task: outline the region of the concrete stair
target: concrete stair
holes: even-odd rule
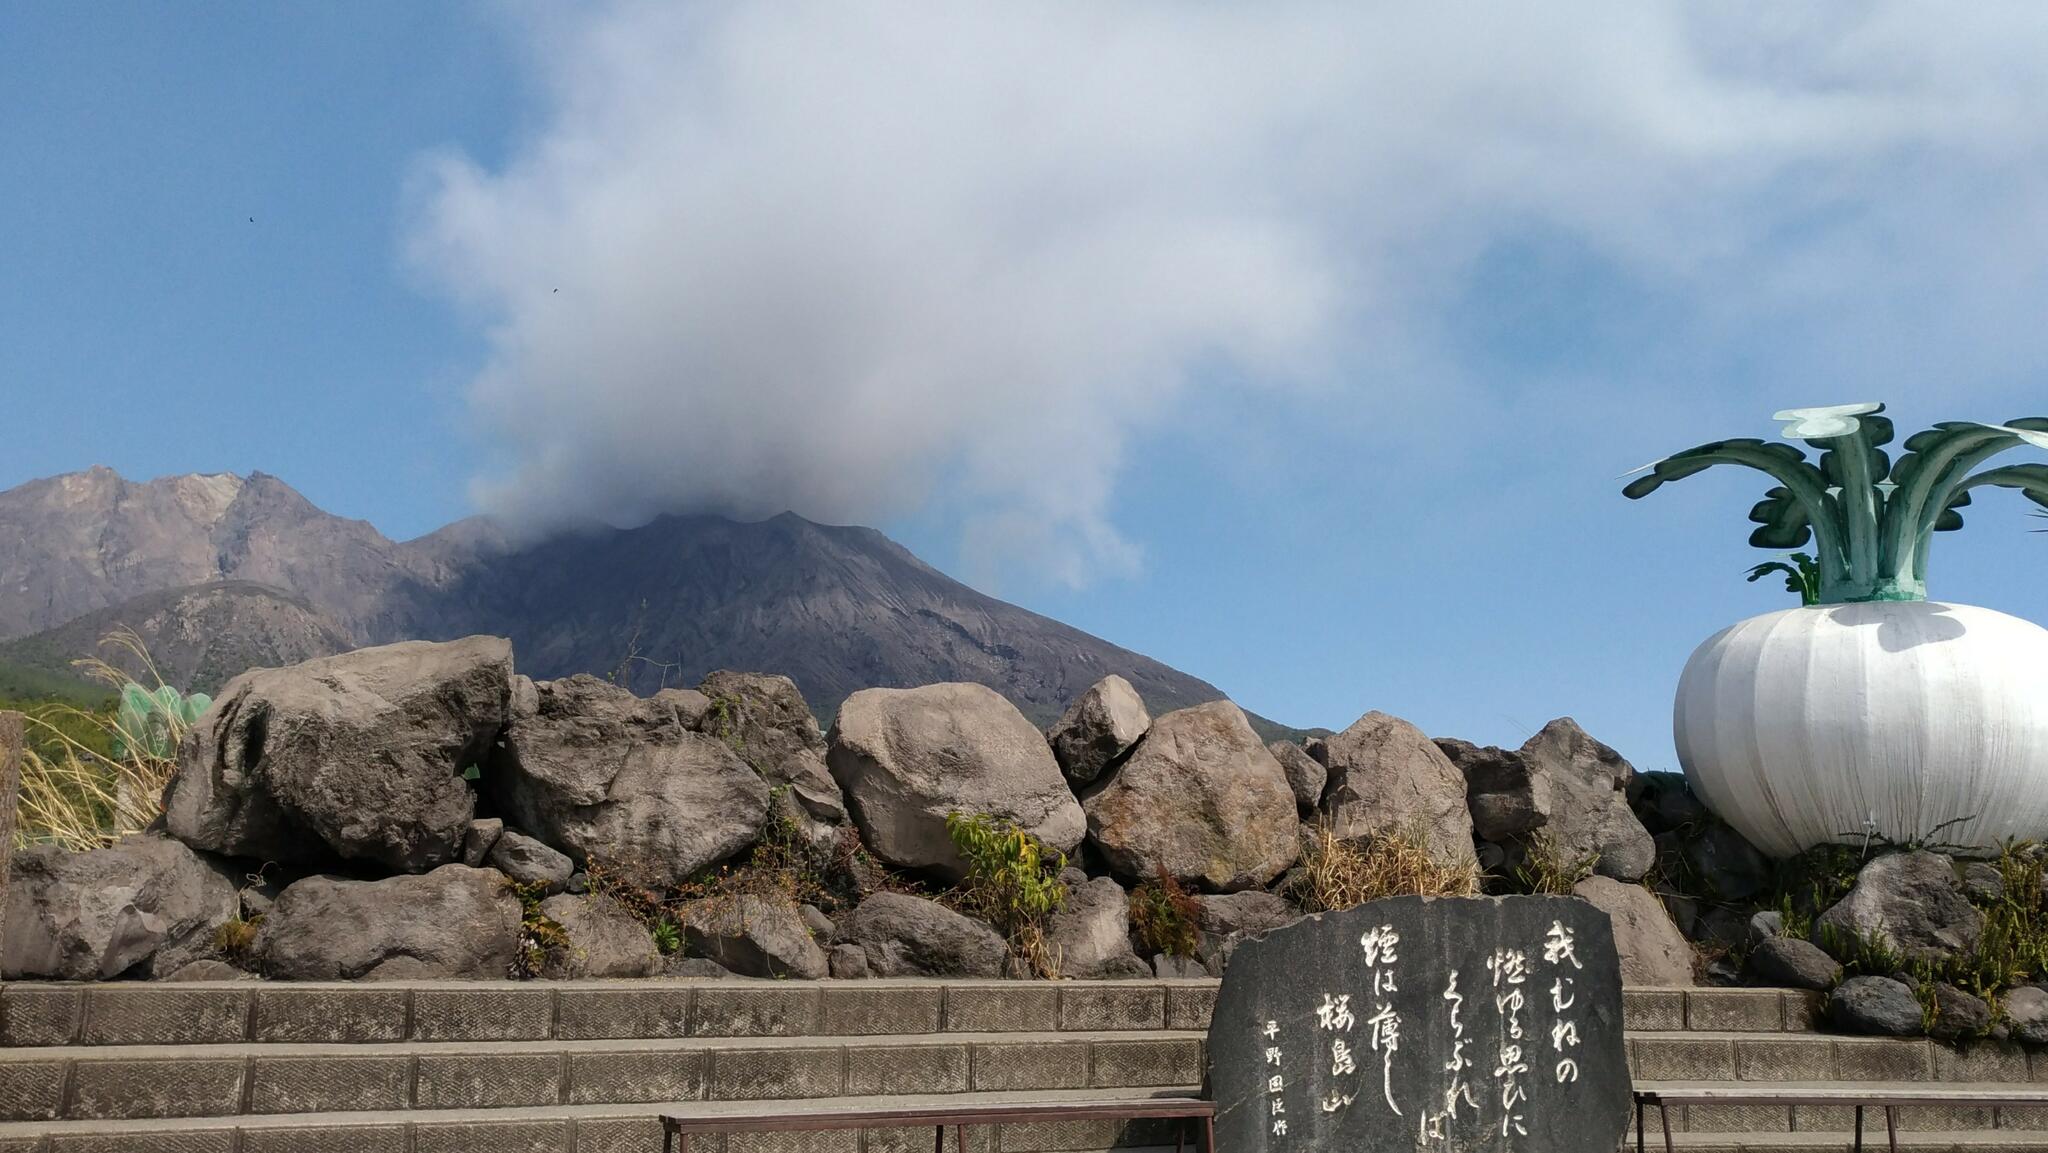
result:
[[[1020,982],[960,981],[796,982],[682,980],[572,983],[209,984],[8,985],[0,988],[0,1152],[253,1153],[272,1150],[533,1151],[658,1150],[657,1115],[663,1103],[780,1100],[842,1104],[881,1099],[991,1100],[1195,1090],[1201,1079],[1203,1034],[1216,989],[1214,981]],[[1835,1037],[1812,1033],[1813,997],[1771,990],[1639,990],[1625,994],[1631,1067],[1639,1081],[1801,1080],[2006,1082],[2048,1078],[2048,1057],[1985,1044],[1961,1054],[1929,1042]],[[1672,1111],[1674,1142],[1687,1150],[1840,1148],[1847,1142],[1848,1110],[1695,1105]],[[2048,1117],[2033,1109],[1904,1109],[1907,1147],[2048,1152]],[[1174,1143],[1166,1123],[1006,1125],[970,1132],[971,1153],[1032,1153]],[[929,1128],[832,1134],[758,1134],[692,1142],[692,1153],[921,1153],[932,1146]],[[1872,1114],[1874,1147],[1882,1147],[1882,1115]],[[1653,1113],[1650,1143],[1662,1145]]]

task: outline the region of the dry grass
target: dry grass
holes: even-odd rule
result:
[[[1479,892],[1479,874],[1475,863],[1443,860],[1432,854],[1418,830],[1390,831],[1354,841],[1338,838],[1326,823],[1305,830],[1299,873],[1288,894],[1308,913],[1344,909],[1377,899],[1398,896],[1473,896]]]
[[[1538,894],[1571,895],[1577,884],[1592,876],[1599,860],[1598,851],[1582,855],[1575,854],[1565,847],[1552,831],[1546,828],[1537,830],[1525,843],[1523,861],[1515,869],[1515,878],[1526,891]]]
[[[165,718],[168,749],[160,755],[140,742],[120,740],[114,718],[67,705],[51,705],[25,716],[26,723],[39,737],[24,751],[18,808],[17,847],[41,843],[57,844],[76,851],[102,847],[122,836],[145,828],[160,815],[162,792],[176,771],[175,749],[187,726],[176,718]],[[138,636],[125,628],[108,634],[101,646],[119,648],[135,656],[157,686],[163,683]],[[94,658],[74,663],[89,676],[118,689],[131,679],[105,660]],[[122,750],[118,755],[98,750],[77,737],[81,729],[107,738],[94,743]]]

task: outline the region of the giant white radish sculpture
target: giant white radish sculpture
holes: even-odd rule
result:
[[[1874,838],[1988,848],[2005,839],[2048,837],[2048,629],[1989,609],[1927,601],[1925,580],[1931,534],[1959,528],[1973,489],[2006,486],[2048,507],[2048,465],[2020,464],[1978,471],[1993,455],[2024,444],[2048,449],[2048,417],[1994,425],[1949,421],[1907,439],[1895,465],[1884,450],[1895,430],[1878,403],[1783,411],[1784,435],[1820,450],[1817,463],[1796,445],[1743,438],[1707,444],[1662,460],[1624,490],[1631,499],[1720,463],[1763,470],[1779,482],[1752,511],[1752,544],[1775,550],[1815,546],[1806,606],[1747,619],[1710,638],[1693,653],[1681,677],[1674,714],[1676,749],[1690,784],[1708,806],[1766,853],[1787,857],[1817,843]]]

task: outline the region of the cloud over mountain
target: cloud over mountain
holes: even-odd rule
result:
[[[2044,359],[2036,301],[2048,259],[2043,154],[2048,17],[2034,7],[1572,5],[1410,8],[1365,5],[973,4],[899,6],[835,0],[762,6],[621,4],[531,11],[520,26],[539,85],[538,117],[500,163],[447,154],[423,160],[409,258],[486,325],[491,349],[470,400],[502,456],[477,481],[489,512],[536,529],[591,518],[628,525],[668,511],[763,516],[789,507],[818,520],[873,523],[942,501],[972,538],[1071,582],[1138,561],[1110,510],[1134,438],[1202,387],[1330,389],[1348,407],[1459,376],[1465,352],[1444,330],[1475,261],[1522,236],[1560,237],[1598,263],[1660,286],[1716,341],[1792,317],[1783,364],[1867,375],[1923,368],[1892,345],[1902,324],[1936,348],[1974,348],[1987,365]]]

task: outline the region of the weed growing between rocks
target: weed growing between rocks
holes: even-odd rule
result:
[[[1473,896],[1479,893],[1479,873],[1475,863],[1441,860],[1430,851],[1423,836],[1415,830],[1392,830],[1364,838],[1349,840],[1337,837],[1327,823],[1318,823],[1304,830],[1302,855],[1287,894],[1306,913],[1345,909],[1384,897],[1418,895],[1431,896]]]
[[[561,924],[542,911],[541,904],[546,894],[546,885],[542,883],[522,884],[507,878],[505,888],[518,899],[521,907],[521,921],[518,947],[510,976],[519,979],[535,979],[544,975],[552,962],[565,956],[573,946],[568,934]]]
[[[1521,892],[1570,896],[1578,884],[1593,875],[1601,857],[1597,850],[1582,854],[1575,853],[1551,830],[1543,827],[1528,838],[1521,861],[1513,868],[1514,878]]]
[[[951,896],[960,910],[989,922],[1006,936],[1013,958],[1032,973],[1047,978],[1059,976],[1059,957],[1047,940],[1047,922],[1063,905],[1069,892],[1060,877],[1067,858],[1016,826],[981,814],[970,816],[952,813],[945,820],[948,833],[966,866],[965,875]]]
[[[1130,916],[1132,925],[1148,953],[1194,959],[1200,944],[1199,925],[1203,910],[1200,898],[1190,893],[1162,868],[1156,879],[1141,885],[1130,894]]]
[[[262,919],[260,915],[246,920],[239,916],[233,917],[216,926],[212,935],[212,944],[223,960],[238,968],[248,969],[252,967],[251,951]]]

